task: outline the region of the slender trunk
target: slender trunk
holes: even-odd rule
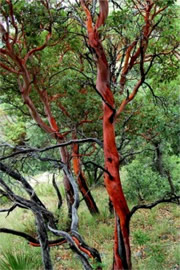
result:
[[[128,264],[126,257],[126,251],[125,247],[122,233],[120,224],[120,220],[118,216],[116,215],[115,232],[115,238],[114,253],[113,268],[114,270],[125,269],[129,269]]]
[[[125,197],[122,188],[120,180],[119,167],[119,157],[115,141],[115,137],[114,126],[112,122],[112,109],[108,105],[104,104],[103,132],[104,143],[104,147],[105,167],[109,174],[106,173],[104,178],[106,187],[111,201],[115,210],[116,216],[115,234],[114,253],[114,257],[113,268],[114,270],[127,269],[131,269],[131,265],[129,235],[129,221],[128,217],[129,215],[129,211]]]
[[[95,214],[99,214],[99,211],[97,206],[89,189],[87,185],[85,177],[81,169],[80,159],[79,154],[79,148],[78,144],[74,144],[73,147],[73,164],[74,172],[77,177],[79,188],[82,195],[89,210],[92,215]]]
[[[71,221],[72,213],[72,206],[74,202],[74,194],[72,186],[66,174],[64,174],[63,181],[66,194],[66,197],[68,209],[68,216],[70,219]],[[67,165],[69,168],[68,163],[69,165],[68,157],[68,153],[66,148],[65,147],[61,147],[63,148],[60,148],[60,152],[61,158],[63,163]]]
[[[114,125],[115,119],[114,100],[112,91],[111,91],[109,82],[110,80],[110,72],[108,63],[105,52],[102,45],[98,31],[99,27],[104,24],[106,18],[108,13],[108,0],[99,0],[100,8],[100,13],[94,27],[91,13],[87,7],[84,0],[80,0],[87,17],[87,21],[86,24],[88,32],[88,40],[90,45],[93,49],[96,55],[97,72],[97,76],[96,87],[100,96],[101,96],[103,103],[103,131],[104,149],[105,169],[109,172],[105,174],[104,180],[109,197],[112,202],[115,212],[119,220],[116,224],[115,234],[114,253],[114,258],[113,269],[124,270],[131,269],[130,247],[129,240],[129,211],[125,197],[122,189],[119,172],[119,157],[115,140],[115,136]]]
[[[175,194],[175,187],[173,183],[171,175],[169,171],[170,170],[166,170],[165,172],[167,176],[168,181],[171,191],[172,194]]]
[[[154,142],[153,145],[154,143],[156,154],[155,164],[156,170],[161,174],[159,175],[164,176],[164,171],[162,157],[162,152],[160,146],[160,142]]]
[[[156,169],[162,177],[167,176],[167,178],[170,188],[172,194],[175,194],[175,189],[172,179],[171,175],[168,169],[167,171],[165,167],[164,169],[163,160],[163,153],[160,146],[160,142],[155,142],[152,144],[154,144],[156,152],[156,156],[155,165]]]
[[[113,215],[114,214],[114,210],[113,205],[110,199],[109,200],[109,204],[108,202],[109,210],[110,214]]]

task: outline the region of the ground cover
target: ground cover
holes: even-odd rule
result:
[[[161,204],[151,210],[139,210],[133,217],[131,223],[131,238],[133,270],[178,270],[180,259],[180,246],[178,242],[180,237],[180,224],[179,219],[180,215],[179,210],[177,205],[169,204]],[[80,205],[79,212],[80,219],[79,230],[81,234],[89,245],[98,249],[102,257],[104,270],[110,270],[112,265],[112,254],[114,217],[109,213],[108,206],[108,199],[105,189],[101,186],[92,191],[94,197],[98,203],[101,214],[95,217],[91,216],[86,208],[85,203],[82,201]],[[0,255],[1,259],[0,266],[0,270],[42,270],[40,249],[29,246],[25,240],[15,236],[4,234],[0,234]],[[33,215],[29,211],[21,209],[14,210],[7,218],[5,213],[0,215],[0,227],[5,227],[26,232],[34,236],[36,235]],[[71,252],[67,245],[54,247],[51,250],[55,270],[80,270],[82,267],[76,255]],[[62,210],[57,210],[56,195],[50,184],[42,183],[36,187],[38,194],[44,203],[48,206],[50,210],[54,211],[59,219],[58,229],[65,229],[67,223],[65,202]],[[9,206],[4,204],[3,207]]]

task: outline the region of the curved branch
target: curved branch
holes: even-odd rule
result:
[[[0,158],[0,161],[16,156],[21,154],[25,154],[29,153],[38,152],[40,153],[48,151],[54,149],[70,145],[75,143],[77,144],[93,142],[97,143],[99,146],[103,147],[103,145],[101,141],[96,138],[85,138],[87,139],[72,140],[59,144],[47,147],[41,149],[33,148],[27,149],[23,149],[21,150],[4,157]]]
[[[100,11],[97,22],[96,21],[96,26],[97,30],[100,26],[104,25],[106,19],[108,15],[108,1],[106,0],[99,0],[100,7]]]
[[[57,230],[54,229],[49,226],[48,225],[49,230],[54,234],[58,236],[63,236],[69,244],[71,249],[79,256],[83,265],[86,270],[90,270],[93,269],[89,263],[83,251],[82,252],[80,248],[78,248],[78,242],[76,242],[76,240],[71,236],[67,233],[63,231]]]
[[[177,203],[179,206],[180,202],[180,196],[172,195],[171,197],[167,198],[165,198],[165,197],[158,200],[152,203],[148,204],[137,205],[132,208],[129,215],[129,220],[137,210],[142,209],[151,209],[161,203]]]
[[[43,50],[47,45],[49,40],[50,40],[52,33],[51,32],[51,28],[48,34],[47,33],[46,39],[43,45],[40,46],[32,49],[32,50],[28,52],[24,58],[24,63],[26,63],[30,56],[36,52],[39,51]]]
[[[22,183],[22,184],[24,188],[31,198],[33,200],[39,205],[43,207],[45,207],[43,203],[40,200],[36,194],[34,190],[28,182],[23,176],[16,172],[11,169],[11,168],[0,162],[0,170],[4,172],[8,175],[15,179],[16,180]]]
[[[83,165],[90,164],[91,164],[97,167],[98,168],[99,168],[103,171],[108,174],[110,179],[113,180],[113,177],[108,170],[107,170],[100,165],[99,165],[92,161],[88,161],[82,164],[85,164]]]
[[[58,199],[58,209],[60,209],[62,205],[62,197],[59,189],[56,182],[55,178],[55,174],[53,174],[53,179],[52,180],[53,186],[56,192]]]
[[[38,240],[30,235],[26,233],[10,229],[4,228],[0,228],[0,233],[5,233],[14,235],[19,236],[27,240],[29,244],[30,245],[36,247],[40,247],[40,243],[39,240]],[[60,238],[55,240],[50,240],[49,239],[48,244],[50,247],[55,246],[61,245],[67,242],[65,239],[66,238]]]
[[[17,207],[19,207],[27,209],[28,208],[24,207],[21,205],[15,203],[15,204],[10,207],[11,208],[5,209],[0,209],[0,213],[4,212],[8,212],[6,218],[10,213],[11,212]]]
[[[33,237],[28,234],[27,234],[23,232],[18,231],[5,228],[0,228],[0,233],[5,233],[14,235],[19,236],[29,241],[30,242],[37,244],[39,243],[39,241]]]

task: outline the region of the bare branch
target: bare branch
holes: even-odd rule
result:
[[[103,147],[103,145],[101,141],[95,138],[88,138],[84,139],[76,140],[71,140],[63,143],[51,146],[40,149],[34,148],[27,149],[23,149],[21,150],[4,157],[0,158],[0,161],[22,154],[25,154],[34,152],[38,152],[40,153],[48,151],[54,149],[70,145],[75,143],[79,144],[83,143],[96,142],[99,146]]]
[[[60,209],[62,205],[62,197],[59,189],[56,182],[55,178],[55,174],[53,174],[53,177],[52,182],[56,192],[58,199],[58,209]]]
[[[15,203],[15,204],[10,207],[11,208],[5,209],[0,209],[0,213],[4,212],[8,212],[7,215],[7,217],[10,213],[11,212],[17,207],[19,207],[27,209],[26,207],[22,207],[22,206]]]
[[[99,168],[103,171],[108,174],[110,179],[113,180],[113,177],[108,170],[107,170],[100,165],[95,163],[96,162],[90,161],[86,161],[88,162],[83,163],[84,165],[91,164],[97,167],[98,168]]]
[[[149,204],[145,204],[134,206],[131,210],[129,216],[129,220],[135,212],[140,209],[151,209],[161,203],[175,203],[180,204],[180,196],[177,196],[173,194],[173,196],[172,194],[169,198],[165,197],[154,202]]]

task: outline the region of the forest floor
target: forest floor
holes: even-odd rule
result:
[[[180,212],[177,205],[171,204],[161,204],[151,210],[139,210],[133,217],[131,223],[131,238],[132,256],[133,270],[180,270]],[[79,209],[79,231],[88,245],[99,250],[102,258],[104,270],[110,270],[112,263],[113,233],[114,228],[114,217],[109,214],[107,194],[103,187],[98,187],[92,192],[100,210],[100,215],[92,217],[89,213],[83,200]],[[36,248],[29,246],[25,240],[15,236],[4,234],[0,234],[0,257],[2,261],[0,261],[0,270],[40,270],[42,269],[40,248]],[[33,215],[26,210],[22,209],[15,209],[8,217],[2,212],[0,216],[0,228],[4,227],[25,232],[35,236],[36,234]],[[81,270],[82,267],[76,255],[71,252],[67,245],[50,248],[55,270]],[[59,219],[58,229],[65,229],[67,223],[65,199],[62,210],[57,210],[57,201],[55,192],[50,184],[41,183],[36,189],[39,196],[49,209],[52,210]],[[18,261],[15,266],[8,268],[7,264],[15,265],[15,260]],[[2,262],[7,261],[9,262],[4,266]],[[3,209],[9,205],[4,204]]]

